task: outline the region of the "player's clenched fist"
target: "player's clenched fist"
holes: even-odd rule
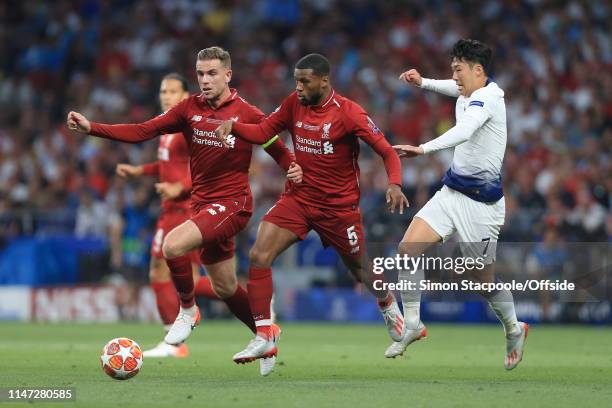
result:
[[[89,133],[91,130],[91,126],[89,120],[83,115],[77,112],[72,111],[68,113],[67,122],[67,127],[71,130],[76,131],[82,133]]]
[[[220,125],[215,129],[215,135],[220,142],[228,149],[229,145],[226,141],[227,136],[229,136],[232,130],[233,121],[231,120],[226,120]]]
[[[415,69],[410,69],[410,70],[403,72],[399,77],[400,80],[408,84],[412,84],[417,86],[421,86],[422,80],[422,78],[419,72]]]

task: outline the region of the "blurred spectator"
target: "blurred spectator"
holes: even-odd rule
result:
[[[79,194],[79,205],[76,214],[76,218],[75,235],[79,237],[94,237],[107,239],[109,235],[109,229],[115,225],[120,224],[121,221],[118,214],[104,202],[96,199],[96,194],[90,188],[84,188]]]

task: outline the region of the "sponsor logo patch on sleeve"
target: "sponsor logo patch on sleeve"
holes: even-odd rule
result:
[[[475,101],[471,101],[468,106],[477,106],[484,107],[484,103],[483,101],[473,100]]]

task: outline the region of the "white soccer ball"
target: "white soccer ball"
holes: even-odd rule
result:
[[[113,379],[124,380],[134,377],[141,369],[143,362],[142,350],[136,342],[128,338],[116,338],[111,340],[104,346],[101,361],[103,371]]]

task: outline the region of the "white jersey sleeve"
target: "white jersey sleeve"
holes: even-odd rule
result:
[[[491,107],[493,103],[486,93],[475,91],[471,99],[476,98],[469,103],[463,114],[454,127],[450,129],[439,137],[421,145],[425,154],[456,146],[469,140],[484,123],[492,117]]]
[[[458,87],[455,81],[451,79],[445,80],[439,80],[424,78],[422,78],[421,85],[420,87],[423,89],[429,90],[449,96],[454,97],[458,97],[460,94]]]

